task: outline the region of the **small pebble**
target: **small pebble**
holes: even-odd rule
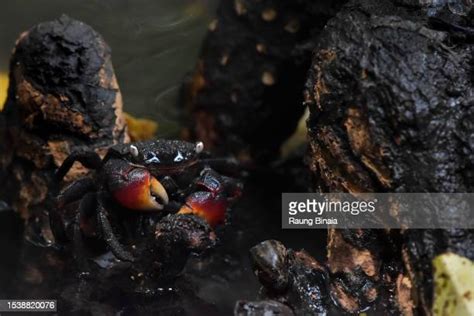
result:
[[[245,14],[247,11],[247,10],[244,4],[241,0],[234,0],[234,7],[237,14],[238,15],[240,16]]]
[[[209,31],[214,32],[217,28],[218,24],[218,20],[216,19],[215,19],[209,23],[208,27]]]
[[[258,52],[262,54],[265,54],[267,51],[267,49],[265,45],[261,43],[258,43],[256,46],[257,53]]]
[[[265,21],[269,22],[275,20],[275,19],[277,16],[277,12],[272,8],[267,8],[269,9],[265,9],[262,13],[262,19]]]
[[[291,19],[290,19],[285,26],[285,30],[290,33],[296,33],[299,31],[300,27],[300,21],[295,18]]]
[[[235,92],[231,94],[231,99],[232,103],[236,104],[238,102],[238,98],[237,93],[235,93]]]
[[[263,71],[262,77],[261,79],[263,84],[267,86],[271,86],[275,84],[275,79],[274,75],[270,72],[269,71],[265,71],[264,73]]]
[[[228,54],[224,54],[221,58],[220,60],[220,64],[223,66],[227,65],[229,59],[229,55]]]

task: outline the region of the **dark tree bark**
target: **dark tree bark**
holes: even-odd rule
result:
[[[302,100],[302,92],[307,71],[309,67],[314,39],[329,18],[333,16],[344,1],[318,1],[270,0],[262,1],[240,0],[226,0],[221,2],[216,19],[210,24],[208,34],[204,42],[200,58],[192,79],[184,88],[185,104],[192,117],[193,126],[190,137],[202,140],[207,147],[225,153],[232,153],[242,160],[271,160],[278,156],[279,146],[294,130],[303,112]]]
[[[319,40],[307,86],[311,114],[308,123],[310,138],[310,150],[308,157],[315,181],[314,189],[318,191],[365,192],[469,192],[473,191],[474,131],[474,112],[472,22],[472,6],[466,2],[396,1],[363,0],[350,2],[334,19],[330,20]],[[439,230],[390,232],[371,230],[359,231],[331,230],[329,235],[328,264],[333,277],[332,290],[338,304],[350,312],[359,310],[370,301],[363,289],[373,284],[384,308],[390,312],[410,314],[417,308],[429,314],[432,300],[432,275],[431,260],[437,255],[449,250],[474,260],[473,244],[474,234],[470,231],[447,231]]]
[[[71,152],[91,148],[103,155],[109,145],[129,140],[122,115],[122,100],[111,62],[110,49],[99,34],[83,23],[64,16],[57,20],[42,23],[23,33],[17,42],[10,64],[10,84],[5,109],[0,115],[1,135],[1,148],[0,157],[1,181],[5,185],[0,197],[12,205],[24,219],[45,219],[45,214],[52,206],[52,200],[58,185],[53,175],[55,170]],[[70,181],[88,172],[80,164],[76,164],[65,180]]]

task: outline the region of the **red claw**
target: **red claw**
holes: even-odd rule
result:
[[[225,222],[226,215],[226,211],[228,207],[228,201],[224,198],[216,198],[212,192],[208,192],[200,191],[192,194],[187,198],[184,206],[182,206],[178,213],[181,214],[192,214],[196,215],[205,219],[211,227],[214,227]]]
[[[168,196],[166,191],[159,181],[150,174],[147,170],[136,168],[131,170],[126,174],[117,175],[118,179],[114,183],[111,189],[114,199],[123,206],[130,209],[144,211],[155,211],[163,209],[164,205],[168,203]]]

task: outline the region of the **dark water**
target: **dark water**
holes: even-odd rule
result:
[[[7,72],[10,53],[19,34],[38,23],[57,18],[63,13],[90,25],[101,34],[112,49],[112,59],[124,99],[125,110],[135,115],[152,118],[160,124],[159,132],[161,136],[175,136],[178,130],[175,104],[179,84],[185,74],[193,68],[207,26],[214,13],[216,0],[86,0],[16,0],[14,1],[2,1],[0,5],[0,72]]]

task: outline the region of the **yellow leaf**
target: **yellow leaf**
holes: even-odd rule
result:
[[[205,6],[203,4],[196,1],[194,1],[187,5],[184,10],[184,14],[188,16],[202,16],[205,14],[206,10]]]
[[[474,315],[474,262],[464,257],[451,253],[447,253],[436,257],[433,261],[433,266],[435,270],[434,277],[434,293],[433,316],[449,316],[451,315],[462,316]]]
[[[3,72],[0,72],[0,111],[2,110],[7,97],[8,81],[8,74]]]
[[[158,124],[152,120],[136,118],[130,115],[131,114],[123,113],[128,126],[128,130],[131,140],[132,141],[136,141],[147,140],[153,138],[158,128]]]
[[[306,108],[305,112],[299,121],[297,127],[295,131],[282,145],[280,149],[282,159],[283,158],[287,158],[297,149],[301,146],[307,142],[307,129],[306,122],[309,116],[309,110]]]

